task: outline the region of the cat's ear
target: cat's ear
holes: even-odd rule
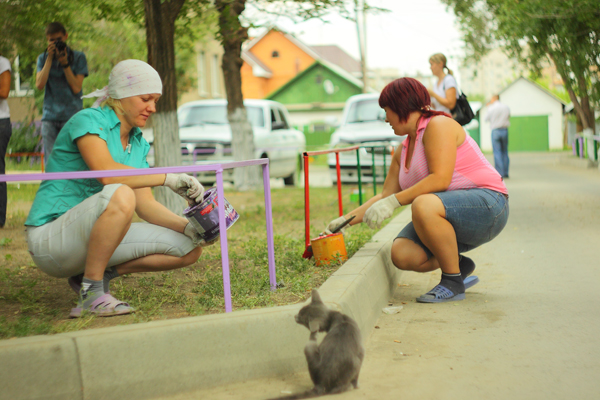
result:
[[[313,320],[314,321],[309,321],[309,325],[308,327],[311,333],[315,333],[319,331],[319,324],[318,322]]]
[[[319,294],[317,290],[315,289],[313,289],[312,292],[312,302],[315,303],[323,303]]]

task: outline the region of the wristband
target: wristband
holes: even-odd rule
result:
[[[62,65],[61,63],[61,67],[64,69],[71,66],[70,65],[68,62],[66,65]]]

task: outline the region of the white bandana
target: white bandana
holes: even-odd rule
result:
[[[86,98],[98,97],[92,107],[96,108],[105,100],[109,97],[116,99],[121,99],[129,97],[147,94],[162,94],[162,82],[160,77],[156,70],[148,64],[139,60],[126,60],[118,63],[112,70],[109,77],[109,81],[108,86],[81,97]]]

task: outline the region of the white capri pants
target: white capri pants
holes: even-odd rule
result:
[[[84,272],[89,240],[92,228],[100,216],[105,210],[112,196],[122,184],[111,184],[105,186],[102,191],[88,198],[55,220],[38,227],[27,226],[26,232],[29,251],[35,264],[44,272],[52,276],[60,278],[67,278]],[[131,260],[154,254],[162,254],[181,257],[192,251],[195,247],[191,239],[185,235],[167,228],[147,223],[132,223],[128,231],[110,259],[107,267],[116,266]]]

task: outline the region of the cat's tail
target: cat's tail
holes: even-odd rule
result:
[[[318,397],[324,394],[325,394],[324,391],[319,388],[315,387],[311,389],[301,393],[293,394],[281,397],[273,398],[267,400],[291,400],[306,399],[311,398]]]

